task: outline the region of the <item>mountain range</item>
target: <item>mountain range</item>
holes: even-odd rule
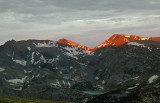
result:
[[[160,69],[160,37],[143,37],[132,35],[127,35],[115,34],[107,40],[101,44],[95,47],[91,48],[86,47],[66,39],[61,39],[57,41],[47,40],[37,40],[7,41],[4,45],[0,46],[0,96],[9,96],[29,98],[73,102],[86,103],[147,103],[146,101],[150,101],[149,103],[159,103],[160,97],[159,93],[160,87],[159,83]]]
[[[97,46],[92,48],[87,48],[89,47],[83,46],[81,45],[66,39],[62,39],[58,40],[58,43],[66,45],[70,45],[78,47],[84,50],[89,53],[95,52],[96,50],[103,47],[107,47],[112,46],[117,47],[122,45],[126,43],[126,42],[138,40],[147,40],[156,41],[160,41],[160,37],[150,37],[146,38],[148,37],[143,37],[132,35],[125,35],[115,34],[112,36],[107,40],[101,44]]]

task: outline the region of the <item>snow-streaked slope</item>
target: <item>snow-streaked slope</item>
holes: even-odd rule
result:
[[[78,59],[78,57],[76,56],[84,54],[85,56],[87,54],[85,50],[80,50],[80,48],[74,46],[70,47],[67,46],[67,47],[62,48],[65,50],[64,53],[66,55],[75,59]]]
[[[5,69],[0,67],[0,72],[6,71],[5,70]]]
[[[27,62],[28,61],[22,60],[13,60],[14,62],[19,64],[23,66],[26,66]]]
[[[25,83],[24,82],[26,78],[26,76],[20,79],[13,79],[7,80],[7,82],[15,84],[21,83]]]
[[[151,76],[148,80],[149,84],[150,84],[157,80],[159,77],[158,75],[155,75]]]
[[[36,43],[38,44],[34,43],[35,47],[40,47],[38,48],[45,47],[57,47],[56,42],[47,42],[49,43],[44,42],[42,43]]]
[[[143,44],[142,44],[135,42],[128,42],[127,45],[130,45],[142,47],[147,47]]]

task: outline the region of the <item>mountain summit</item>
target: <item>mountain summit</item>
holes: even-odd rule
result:
[[[145,40],[160,41],[160,37],[143,37],[132,35],[126,35],[118,34],[114,34],[114,35],[110,37],[110,38],[101,44],[95,47],[91,48],[89,48],[85,46],[83,46],[79,44],[66,39],[62,39],[58,40],[58,43],[62,44],[75,46],[80,48],[84,50],[89,53],[95,52],[96,50],[103,47],[107,47],[112,46],[117,47],[122,45],[130,41]]]

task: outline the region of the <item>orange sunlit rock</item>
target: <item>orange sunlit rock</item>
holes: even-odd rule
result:
[[[98,49],[103,47],[107,47],[112,46],[117,47],[122,45],[129,41],[140,40],[147,40],[160,41],[160,37],[149,37],[151,38],[137,36],[133,35],[127,35],[115,34],[112,36],[107,40],[101,44],[95,47],[91,48],[89,48],[85,46],[83,46],[79,44],[66,39],[62,39],[58,40],[58,43],[62,44],[75,46],[80,48],[84,50],[86,50],[86,52],[90,53],[94,52]]]
[[[57,41],[59,42],[58,43],[62,44],[75,46],[83,49],[87,51],[88,49],[88,47],[80,45],[81,44],[76,43],[66,39],[61,39]]]
[[[150,37],[149,40],[156,41],[160,41],[160,37]]]

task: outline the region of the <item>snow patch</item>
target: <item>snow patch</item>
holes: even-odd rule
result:
[[[87,103],[88,99],[89,98],[85,98],[84,101],[84,103]]]
[[[77,55],[87,53],[83,51],[84,52],[79,52],[79,48],[77,47],[65,47],[64,49],[68,51],[68,52],[74,54],[72,55]]]
[[[68,82],[68,87],[71,88],[71,85],[69,81]]]
[[[158,75],[155,75],[151,76],[148,80],[149,84],[150,84],[157,80],[159,77]]]
[[[58,87],[59,85],[56,83],[57,84],[53,83],[50,83],[50,85]]]
[[[28,73],[27,72],[24,68],[24,73]]]
[[[131,79],[138,80],[139,78],[139,76],[135,77]]]
[[[78,55],[85,54],[87,53],[83,50],[84,51],[79,51],[79,48],[77,47],[65,47],[64,49],[68,51],[66,52],[65,53],[65,54],[73,58],[78,59],[77,56]]]
[[[24,70],[24,73],[30,73],[34,70],[29,71]]]
[[[6,70],[4,68],[0,68],[0,72],[2,72]]]
[[[24,78],[20,79],[13,79],[7,80],[7,82],[15,84],[24,83],[25,78],[26,80],[26,75]]]
[[[99,77],[94,78],[97,80],[99,80]]]
[[[127,45],[139,46],[140,47],[146,48],[150,51],[152,51],[152,48],[149,47],[144,45],[145,44],[141,44],[136,42],[128,42]]]
[[[36,55],[39,55],[41,53],[37,52]]]
[[[78,59],[78,58],[71,53],[64,53],[67,55],[73,58]]]
[[[28,51],[31,51],[31,47],[27,47]]]
[[[58,61],[60,56],[59,55],[55,58],[51,59],[45,59],[43,55],[41,55],[40,60],[36,61],[35,61],[34,65],[36,65],[43,62],[44,63],[52,63],[56,61]]]
[[[142,44],[135,42],[128,42],[127,45],[131,45],[143,47],[147,47],[143,44]]]
[[[39,43],[35,44],[34,42],[35,47],[55,47],[58,46],[54,43],[56,42],[47,42],[49,43],[43,42],[45,43]]]
[[[128,90],[131,90],[137,87],[139,84],[134,85],[136,86],[130,87],[129,86]]]
[[[41,61],[39,60],[35,62],[34,65],[38,65],[36,64],[41,63]]]
[[[106,83],[104,79],[102,82],[102,84],[105,84]]]
[[[45,63],[47,62],[43,55],[39,58]]]
[[[26,66],[27,62],[28,61],[22,60],[13,60],[14,62],[23,66]]]
[[[37,74],[36,76],[37,78],[40,77],[40,74]]]
[[[13,50],[12,57],[12,61],[14,58],[14,56],[15,54]]]
[[[14,90],[21,91],[22,89],[22,87],[18,87],[20,88],[14,88]]]
[[[34,56],[35,52],[32,52],[31,63],[32,65],[34,62]]]
[[[50,83],[50,85],[58,87],[62,87],[62,86],[59,81],[60,80],[56,79],[56,83]],[[62,82],[65,87],[66,86],[67,86],[68,83],[68,86],[70,89],[71,85],[69,81],[68,80],[67,85],[66,83],[63,79]]]
[[[103,54],[99,53],[98,56],[101,56]]]
[[[104,87],[100,85],[97,85],[99,89],[104,90]]]
[[[63,74],[63,72],[61,71],[58,72],[61,74]]]
[[[56,67],[52,69],[57,70],[58,70],[58,67]]]
[[[66,84],[64,80],[63,79],[62,83],[63,81],[64,87]]]
[[[61,87],[61,85],[59,81],[59,80],[56,79],[56,81],[59,87]]]
[[[69,69],[73,69],[73,67],[71,65]]]

